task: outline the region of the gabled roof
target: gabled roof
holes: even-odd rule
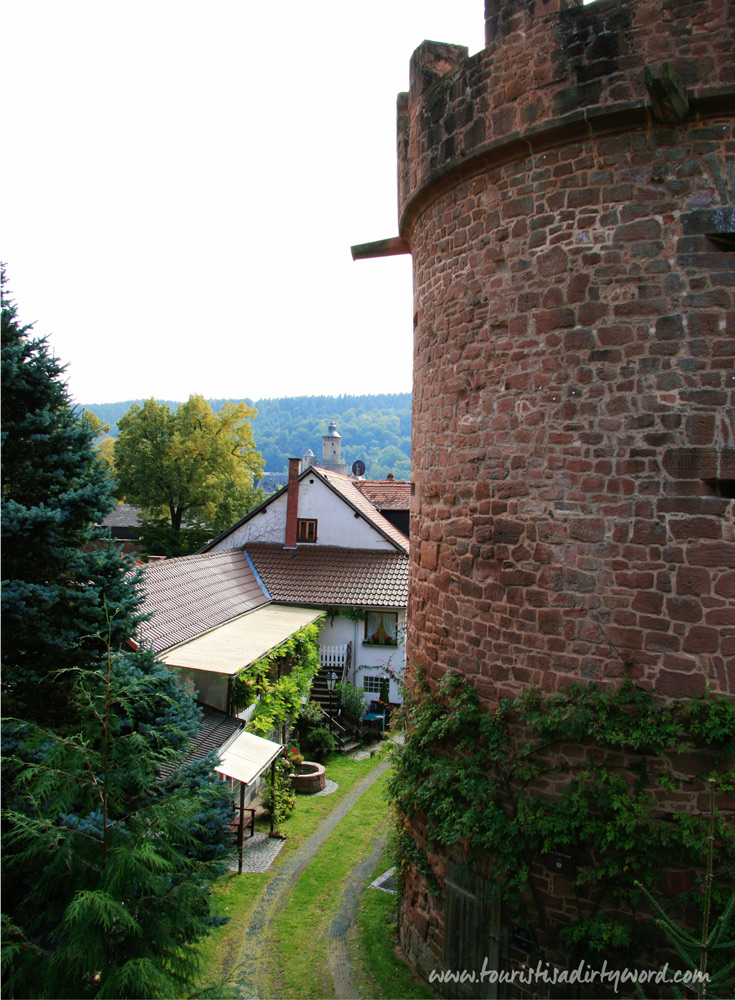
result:
[[[408,591],[408,557],[404,552],[381,550],[349,549],[327,546],[301,546],[294,550],[277,544],[249,543],[245,549],[274,601],[296,604],[331,606],[406,607]]]
[[[269,597],[260,584],[245,554],[238,549],[169,559],[149,564],[144,569],[142,583],[146,595],[141,609],[152,616],[139,627],[139,638],[158,652],[192,639],[268,602]]]
[[[341,496],[354,511],[358,512],[384,536],[402,552],[407,552],[407,537],[385,518],[362,492],[357,488],[355,480],[348,476],[312,466],[308,471],[316,474]]]
[[[356,486],[356,481],[350,477],[315,466],[309,466],[298,475],[299,482],[307,476],[315,476],[344,501],[353,511],[361,516],[383,537],[387,540],[400,552],[407,553],[407,540],[405,535],[385,518]],[[234,524],[204,546],[199,552],[207,553],[233,533],[241,526],[256,516],[278,498],[287,494],[287,486],[272,495]]]
[[[391,480],[355,480],[353,485],[379,510],[403,510],[407,511],[410,509],[411,483],[407,481]]]

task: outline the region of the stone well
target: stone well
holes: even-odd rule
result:
[[[325,789],[326,785],[326,780],[325,767],[319,763],[313,762],[305,761],[297,767],[297,773],[292,776],[292,786],[297,793],[306,794],[314,794]]]

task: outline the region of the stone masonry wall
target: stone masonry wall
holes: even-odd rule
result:
[[[421,665],[433,682],[454,667],[475,687],[487,709],[533,685],[550,692],[580,679],[615,684],[625,674],[666,697],[688,697],[706,690],[735,695],[735,232],[735,4],[726,0],[604,0],[586,7],[562,0],[486,0],[486,49],[470,59],[462,46],[425,42],[412,58],[410,92],[398,100],[399,233],[411,248],[414,270],[414,389],[408,662]],[[412,957],[425,974],[441,964],[444,919],[440,903],[414,869],[404,883],[401,936]],[[644,70],[663,76],[665,61],[688,98],[688,111],[653,104]],[[538,885],[563,922],[570,886],[552,873],[537,872]],[[446,858],[429,855],[441,883]],[[425,844],[420,821],[414,837]]]
[[[722,80],[734,71],[720,56],[734,6],[712,0],[690,3],[691,24],[663,17],[672,5],[653,0],[638,4],[611,3],[532,18],[525,3],[490,15],[491,47],[439,81],[409,102],[410,130],[399,137],[402,235],[410,240],[415,274],[412,571],[410,654],[430,671],[459,667],[490,702],[532,683],[550,690],[571,679],[617,677],[632,662],[634,677],[669,695],[735,691],[735,536],[732,513],[735,472],[735,278],[732,253],[707,236],[735,230],[735,177],[732,117],[721,112]],[[655,121],[640,92],[648,53],[670,54],[682,49],[681,75],[719,91],[707,118],[702,111],[676,126]],[[565,44],[582,34],[589,48],[610,35],[605,51],[625,51],[625,59],[602,58],[603,77],[593,89],[601,102],[631,97],[613,116],[607,104],[585,109],[584,132],[577,132],[580,110],[556,114],[570,89]],[[469,92],[474,116],[461,135],[485,135],[491,145],[470,164],[436,166],[447,146],[447,119],[457,120]],[[493,19],[522,27],[529,56],[506,59]],[[533,104],[535,155],[517,137]],[[533,90],[529,64],[547,68]],[[414,56],[413,68],[425,63],[428,44]],[[446,96],[442,118],[429,125]],[[712,44],[700,34],[710,25]],[[440,65],[451,62],[442,46]]]

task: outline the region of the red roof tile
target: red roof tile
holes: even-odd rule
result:
[[[139,638],[158,652],[194,638],[247,612],[268,603],[268,597],[261,587],[243,551],[239,548],[165,560],[147,565],[144,569],[143,584],[146,594],[142,609],[152,617],[140,626]]]
[[[284,549],[281,545],[258,543],[247,544],[247,551],[258,573],[274,601],[286,603],[316,605],[352,605],[383,607],[404,607],[407,603],[408,577],[408,558],[406,554],[394,551],[347,549],[329,546],[301,546],[294,550]]]
[[[387,480],[356,480],[353,485],[379,510],[410,510],[411,483],[407,481]]]

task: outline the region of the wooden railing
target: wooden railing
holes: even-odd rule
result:
[[[352,642],[344,644],[326,645],[320,647],[320,664],[323,671],[329,672],[333,671],[337,673],[343,683],[348,679],[351,666],[352,654]]]

